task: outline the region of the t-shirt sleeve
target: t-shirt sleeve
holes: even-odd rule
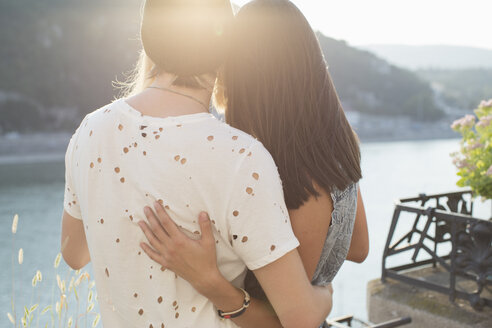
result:
[[[231,242],[234,250],[250,270],[255,270],[275,261],[290,251],[299,246],[299,242],[293,233],[285,203],[281,180],[273,158],[260,142],[255,142],[244,154],[244,158],[237,171],[229,205],[229,222]]]
[[[82,220],[80,205],[77,195],[74,183],[72,176],[72,169],[73,171],[72,161],[76,136],[76,132],[71,138],[68,145],[65,156],[65,180],[64,203],[64,210],[73,217],[77,219]]]

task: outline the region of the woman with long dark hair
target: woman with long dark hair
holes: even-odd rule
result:
[[[314,285],[328,285],[333,279],[345,259],[361,263],[368,254],[368,236],[364,208],[358,185],[361,175],[359,141],[346,118],[315,34],[305,18],[295,5],[286,0],[255,0],[242,7],[234,21],[232,36],[224,66],[220,73],[216,88],[215,100],[217,105],[224,108],[227,123],[256,137],[273,156],[282,180],[285,199],[294,232],[300,242],[299,251],[306,271]],[[202,247],[200,243],[177,235],[178,247],[170,239],[165,246],[155,240],[155,253],[148,253],[158,262],[185,277],[191,282],[207,284],[207,280],[217,285],[227,284],[227,280],[207,279],[219,274],[213,265],[209,271],[203,269],[203,261],[211,261],[207,254],[215,253],[213,248]],[[247,290],[256,297],[265,298],[263,291],[250,271],[246,279]],[[221,296],[234,302],[238,296],[222,294]],[[168,223],[170,219],[162,212],[158,217]],[[265,291],[271,302],[269,290]]]
[[[208,112],[213,85],[230,41],[228,37],[232,12],[228,0],[146,0],[142,22],[142,43],[145,51],[141,64],[143,75],[137,75],[132,95],[115,101],[88,114],[70,140],[66,154],[66,182],[62,231],[62,255],[71,268],[79,269],[91,261],[93,269],[102,321],[105,327],[196,327],[277,326],[281,323],[287,327],[314,326],[322,322],[331,310],[332,291],[329,287],[311,286],[297,248],[299,242],[293,233],[286,207],[279,173],[271,156],[261,143],[249,135],[220,121]],[[200,258],[200,267],[172,272],[167,263],[157,264],[154,260],[163,256],[154,249],[167,244],[167,252],[176,253],[184,235],[199,239],[193,253]],[[276,311],[278,318],[243,288],[247,269],[252,270]],[[175,222],[155,219],[150,206],[155,208],[160,218],[166,210]],[[206,211],[212,219],[203,214],[196,218],[201,211]],[[205,279],[192,279],[197,273]],[[153,249],[144,242],[148,240]]]

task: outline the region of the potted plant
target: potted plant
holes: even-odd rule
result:
[[[457,174],[460,178],[457,182],[458,186],[463,187],[467,186],[471,188],[475,196],[481,196],[483,200],[492,200],[492,99],[486,101],[482,101],[476,110],[474,111],[475,115],[468,115],[453,122],[451,128],[462,135],[460,151],[450,154],[453,158],[453,164],[459,169]]]

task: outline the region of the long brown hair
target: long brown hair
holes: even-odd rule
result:
[[[283,184],[287,208],[297,209],[312,195],[319,196],[313,183],[330,192],[335,188],[342,190],[361,179],[359,141],[346,118],[315,34],[304,16],[296,6],[287,0],[256,0],[245,5],[238,13],[232,31],[232,42],[219,83],[223,84],[223,100],[226,111],[226,122],[258,138],[270,152],[278,167]]]

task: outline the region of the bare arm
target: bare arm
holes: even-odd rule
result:
[[[297,250],[293,250],[276,261],[257,270],[253,271],[279,318],[283,327],[318,327],[324,321],[331,311],[332,305],[332,289],[326,287],[312,286],[306,274],[300,257]]]
[[[216,270],[216,274],[208,279],[205,285],[200,288],[199,292],[210,300],[217,308],[227,312],[237,310],[242,306],[244,298],[244,293],[234,286],[228,281]],[[238,317],[230,319],[236,324],[241,327],[246,328],[250,327],[253,328],[263,327],[272,328],[280,328],[282,325],[277,315],[269,303],[251,297],[251,302],[248,308],[243,314]]]
[[[64,260],[72,269],[77,270],[83,267],[90,262],[90,257],[83,224],[83,221],[75,218],[70,215],[64,210],[62,220],[61,250]]]
[[[299,209],[293,210],[289,210],[289,214],[293,231],[300,243],[298,250],[308,277],[312,280],[315,271],[320,258],[329,228],[331,220],[331,214],[333,210],[333,204],[330,194],[326,193],[322,188],[316,188],[320,194],[320,197],[316,198],[312,195]]]
[[[348,254],[346,259],[358,263],[362,263],[366,258],[368,254],[369,250],[369,242],[367,222],[363,200],[361,194],[359,187],[358,191],[356,216],[354,226],[351,242]]]

